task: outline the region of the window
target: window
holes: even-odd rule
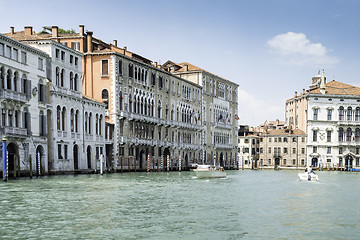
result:
[[[352,108],[350,107],[348,107],[347,112],[347,120],[350,121],[352,120]]]
[[[129,77],[133,78],[131,77],[133,77],[133,72],[134,74],[133,69],[133,65],[131,64],[129,64],[128,69],[129,73]]]
[[[13,51],[13,60],[18,61],[18,50],[14,48]]]
[[[285,155],[286,153],[287,155],[287,148],[284,147],[283,151]]]
[[[43,59],[42,58],[38,58],[38,68],[39,70],[43,70],[44,69],[43,66]]]
[[[75,50],[79,51],[79,42],[71,42],[71,48]]]
[[[291,164],[295,165],[296,164],[296,160],[294,159],[293,158],[293,163]]]
[[[339,147],[339,154],[343,154],[343,148],[341,147]]]
[[[2,43],[0,43],[0,55],[3,56],[4,54],[4,44]]]
[[[350,142],[352,139],[351,140],[352,136],[352,129],[351,128],[347,128],[346,135],[346,141]]]
[[[331,131],[327,131],[327,142],[331,142]]]
[[[268,148],[268,153],[271,153],[271,147]]]
[[[301,151],[302,154],[305,154],[305,148],[302,148]]]
[[[101,63],[101,75],[104,76],[108,76],[108,60],[106,59],[104,60],[102,60]]]
[[[332,109],[328,109],[327,114],[327,120],[331,121],[332,119]]]
[[[73,57],[74,59],[73,55],[70,55],[70,64],[74,63],[73,62]]]
[[[68,145],[64,145],[64,159],[67,159],[68,157]]]
[[[355,121],[360,121],[360,107],[357,107],[355,111]]]
[[[286,165],[286,159],[283,160],[283,165]]]
[[[303,159],[301,159],[301,165],[304,166],[305,164],[305,160]]]
[[[296,154],[296,148],[293,148],[293,149],[292,153],[295,154]]]
[[[59,58],[60,56],[60,52],[58,48],[57,50],[56,48],[55,53],[56,58]]]
[[[317,153],[317,146],[313,146],[313,153]]]
[[[75,62],[75,66],[78,66],[78,57],[73,58],[75,59],[74,64]]]
[[[102,97],[102,102],[105,103],[106,107],[104,108],[108,109],[108,106],[109,94],[107,89],[103,89],[102,92],[101,99]]]
[[[360,141],[360,129],[358,128],[356,128],[355,131],[355,141],[358,142]]]
[[[269,141],[270,142],[272,142],[272,138],[270,136]]]
[[[356,148],[356,153],[358,156],[360,148]]]
[[[313,130],[313,141],[316,142],[317,140],[317,135],[318,131],[317,130]]]
[[[341,142],[343,141],[343,128],[339,128],[339,130],[338,141]]]
[[[339,121],[344,120],[344,108],[341,106],[339,109],[339,120],[341,120]]]
[[[284,137],[283,140],[283,142],[287,142],[287,137]]]
[[[318,120],[318,109],[313,109],[313,120]]]
[[[274,142],[277,142],[278,138],[275,137],[274,140]]]
[[[6,46],[5,53],[5,57],[11,58],[11,47],[10,46]]]
[[[58,144],[58,159],[63,159],[62,155],[61,154],[61,148],[62,150],[61,144]]]
[[[63,60],[64,62],[65,58],[65,52],[63,51],[61,51],[61,60]]]
[[[118,71],[119,75],[122,75],[123,73],[123,69],[122,60],[119,60],[118,65]]]
[[[302,137],[302,141],[304,144],[305,141],[305,137]]]
[[[26,64],[27,62],[27,57],[26,52],[23,52],[22,50],[21,55],[21,63]],[[1,56],[1,52],[0,54]]]
[[[327,147],[327,154],[331,154],[331,147]]]
[[[293,136],[292,141],[292,142],[296,142],[297,141],[295,136],[294,138]]]

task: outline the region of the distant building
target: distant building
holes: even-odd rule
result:
[[[343,83],[334,80],[327,83],[324,72],[323,72],[312,79],[312,83],[307,91],[304,90],[300,96],[295,93],[294,97],[286,101],[286,121],[291,128],[303,130],[308,135],[307,142],[307,164],[316,167],[349,169],[350,168],[359,168],[360,150],[360,88]]]
[[[238,159],[239,169],[248,169],[257,168],[258,161],[259,157],[260,133],[258,132],[254,132],[252,128],[246,125],[241,125],[239,126],[238,137]]]

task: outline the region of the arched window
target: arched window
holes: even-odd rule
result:
[[[129,77],[133,77],[133,65],[131,64],[129,64],[128,69],[129,73]]]
[[[101,96],[102,100],[102,102],[106,105],[105,108],[108,109],[109,99],[109,94],[107,89],[103,89],[102,92]]]
[[[143,114],[143,106],[144,108],[143,100],[144,100],[142,96],[140,103],[140,114]]]
[[[352,108],[350,107],[348,107],[347,112],[347,120],[350,121],[352,120]]]
[[[44,114],[42,110],[40,110],[39,115],[39,136],[45,136],[45,121]]]
[[[144,104],[144,115],[147,115],[147,107],[148,107],[147,103],[147,99],[145,97]]]
[[[70,89],[72,90],[75,88],[73,87],[74,81],[74,77],[73,72],[70,72]]]
[[[154,116],[154,108],[155,108],[154,104],[154,100],[152,100],[151,105],[151,116]]]
[[[64,87],[64,82],[65,74],[65,70],[63,69],[61,70],[60,79],[60,86],[63,87]]]
[[[102,135],[102,123],[103,119],[102,121],[103,117],[104,116],[100,115],[99,120],[99,135]]]
[[[88,128],[89,134],[92,134],[92,126],[91,128],[92,124],[92,113],[89,113],[89,120],[88,124],[89,124]]]
[[[339,121],[344,120],[344,108],[341,106],[339,109],[339,120],[341,120]]]
[[[63,107],[62,112],[62,131],[66,131],[66,127],[65,129],[66,125],[66,109],[67,108]]]
[[[123,109],[123,98],[122,91],[120,91],[119,94],[119,110],[122,111]]]
[[[357,107],[355,111],[355,121],[360,121],[360,107]]]
[[[358,128],[356,128],[355,131],[355,141],[358,142],[360,141],[360,129]]]
[[[137,112],[135,112],[139,114],[140,112],[140,98],[138,95],[137,100]]]
[[[13,91],[18,91],[18,86],[17,88],[19,77],[19,73],[17,72],[14,73],[13,85],[14,87],[13,86]]]
[[[135,78],[137,81],[138,75],[138,69],[135,65]]]
[[[121,68],[123,68],[122,64],[122,60],[119,60],[118,63],[118,71],[119,75],[122,75],[123,71],[123,69]]]
[[[14,115],[15,127],[19,127],[19,111],[16,110],[14,113]]]
[[[75,118],[74,109],[71,109],[70,117],[71,125],[71,132],[74,132],[75,130]]]
[[[3,88],[5,87],[5,69],[6,68],[2,67],[0,69],[0,82],[1,86],[0,87]]]
[[[12,71],[9,69],[8,68],[7,75],[7,89],[11,90],[12,82],[12,78],[11,80],[12,76]]]
[[[352,133],[352,129],[351,128],[347,128],[346,137],[346,141],[351,141]]]
[[[74,81],[74,90],[77,91],[78,91],[78,74],[75,74]]]
[[[61,130],[61,107],[59,106],[57,106],[57,130]]]
[[[56,85],[59,86],[60,84],[60,71],[59,67],[56,67]]]
[[[99,117],[97,113],[95,119],[96,119],[95,126],[95,134],[98,135],[99,133],[99,127],[98,129],[99,123]]]
[[[134,113],[137,113],[137,105],[136,96],[134,96],[134,104],[133,102],[134,106],[134,110],[133,108]]]
[[[88,134],[88,114],[86,111],[85,116],[85,120],[84,118],[85,124],[84,122],[85,128],[85,134]]]
[[[129,94],[129,112],[132,112],[132,101],[131,94]]]
[[[158,118],[161,118],[161,102],[159,99],[158,104]]]
[[[75,132],[78,133],[78,128],[79,124],[78,126],[79,122],[79,110],[76,110],[75,119]]]
[[[339,132],[338,141],[341,142],[343,141],[343,128],[339,128],[339,131],[338,134]]]

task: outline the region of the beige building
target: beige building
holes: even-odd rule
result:
[[[168,60],[162,67],[175,75],[201,86],[202,97],[200,102],[202,110],[201,118],[203,123],[203,140],[204,152],[202,161],[205,163],[214,163],[219,164],[228,168],[237,168],[238,163],[237,150],[237,134],[238,127],[237,123],[238,117],[238,84],[230,81],[191,64],[186,62],[178,64]]]
[[[268,130],[260,136],[259,163],[258,168],[273,168],[277,169],[282,168],[306,168],[306,134],[302,130],[296,129],[295,130],[289,129],[279,129],[277,130]]]

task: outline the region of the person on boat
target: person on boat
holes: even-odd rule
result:
[[[307,170],[308,176],[308,180],[311,181],[311,173],[313,172],[311,166],[308,166]]]

